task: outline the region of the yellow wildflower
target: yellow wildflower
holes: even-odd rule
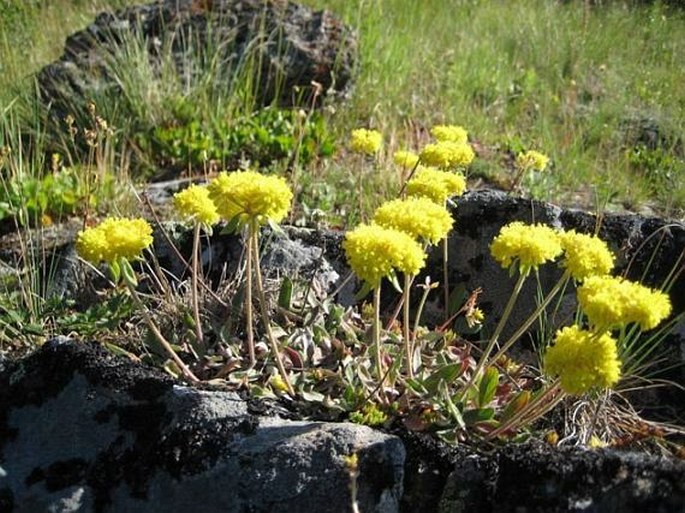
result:
[[[371,155],[375,154],[380,149],[382,142],[382,134],[375,130],[371,130],[360,128],[352,131],[350,145],[352,151],[359,153]]]
[[[419,198],[398,199],[387,202],[379,207],[375,213],[373,221],[380,226],[387,228],[393,228],[406,233],[417,239],[434,244],[447,237],[453,223],[453,218],[444,206],[437,204],[427,198],[417,197]]]
[[[614,265],[614,257],[604,241],[595,236],[578,233],[574,231],[563,232],[559,235],[562,247],[565,252],[565,257],[560,264],[567,268],[575,280],[581,281],[590,276],[597,275],[606,275],[611,271]]]
[[[98,225],[80,232],[77,237],[76,244],[76,250],[82,258],[92,263],[97,264],[102,261],[111,263],[120,258],[131,260],[139,258],[143,250],[151,245],[153,241],[151,227],[144,219],[108,218]]]
[[[607,329],[635,322],[639,324],[642,331],[654,328],[671,313],[671,303],[667,294],[618,277],[604,276],[593,276],[586,279],[577,290],[577,297],[581,308],[588,318],[590,324],[596,328]]]
[[[553,260],[562,253],[562,249],[558,233],[550,227],[541,224],[529,225],[516,221],[504,226],[497,237],[493,241],[490,246],[491,253],[495,260],[505,268],[509,268],[513,263],[518,263],[519,271],[524,274],[544,263]]]
[[[459,167],[466,167],[473,161],[475,154],[470,145],[447,140],[448,141],[440,141],[436,143],[427,144],[420,152],[420,160],[423,164],[440,168]]]
[[[480,308],[476,307],[468,310],[465,315],[466,322],[468,327],[471,328],[478,326],[482,324],[485,318],[485,314]]]
[[[516,165],[519,169],[526,170],[543,171],[546,167],[549,161],[549,157],[539,152],[532,150],[517,154]]]
[[[434,138],[439,141],[450,141],[463,144],[468,142],[468,134],[467,130],[460,126],[454,125],[436,125],[431,129],[431,133]]]
[[[191,186],[175,194],[173,200],[174,205],[176,209],[180,214],[206,226],[211,226],[219,221],[219,216],[216,206],[209,197],[209,191],[206,187],[195,185]]]
[[[400,150],[394,153],[393,159],[395,164],[405,169],[413,169],[418,162],[419,156],[412,152]]]
[[[584,330],[574,325],[557,331],[553,346],[547,349],[544,359],[545,372],[551,376],[559,376],[562,390],[571,395],[580,395],[594,388],[604,389],[614,386],[620,378],[620,362],[618,358],[616,342],[608,333],[599,334]]]
[[[361,225],[346,234],[343,245],[350,267],[360,278],[374,288],[379,286],[382,279],[391,276],[396,270],[409,275],[416,275],[425,264],[426,255],[418,242],[405,233],[394,229],[385,228],[373,225]]]
[[[448,198],[462,195],[466,189],[466,180],[462,174],[443,171],[434,168],[419,166],[411,180],[407,181],[406,192],[410,196],[426,197],[434,202],[443,205]]]
[[[238,216],[240,223],[254,222],[265,225],[269,220],[279,222],[288,214],[293,196],[292,192],[286,181],[280,177],[264,175],[254,171],[236,171],[231,173],[223,172],[208,185],[209,197],[216,205],[219,215],[226,220],[231,220]]]

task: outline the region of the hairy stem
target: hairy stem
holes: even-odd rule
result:
[[[253,254],[256,280],[256,286],[260,305],[261,313],[267,336],[276,361],[277,367],[287,387],[289,394],[294,397],[296,394],[289,379],[289,377],[282,360],[277,342],[273,334],[269,317],[260,266],[259,247],[259,233],[258,228],[252,230],[250,237],[253,240],[251,245]]]
[[[196,383],[201,382],[180,358],[160,331],[150,315],[146,307],[143,303],[133,285],[128,280],[124,280],[133,300],[149,328],[155,337],[189,381]]]

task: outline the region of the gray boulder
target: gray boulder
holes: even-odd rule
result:
[[[313,92],[312,81],[320,84],[324,91],[343,92],[350,88],[356,54],[356,40],[350,28],[328,11],[316,11],[293,2],[252,0],[161,0],[154,3],[134,6],[115,12],[102,12],[89,26],[67,38],[63,54],[60,59],[44,67],[38,74],[40,94],[46,103],[50,103],[58,119],[85,107],[87,102],[104,94],[115,96],[122,92],[122,86],[114,75],[112,66],[127,43],[136,38],[142,41],[153,69],[160,69],[165,50],[169,45],[178,76],[184,83],[193,81],[208,71],[195,65],[207,49],[217,50],[216,56],[204,56],[206,63],[217,57],[218,79],[229,86],[231,74],[255,51],[258,100],[264,106],[276,99],[281,105],[308,104]],[[194,53],[199,57],[193,60],[187,57]]]
[[[200,390],[175,384],[167,375],[111,355],[98,345],[53,339],[30,357],[7,365],[0,375],[0,465],[7,475],[0,477],[0,511],[29,512],[183,512],[199,510],[206,512],[348,512],[351,506],[350,473],[343,458],[356,452],[359,458],[357,501],[362,512],[389,513],[399,511],[405,452],[399,439],[355,424],[296,421],[252,415],[249,404],[232,391]]]

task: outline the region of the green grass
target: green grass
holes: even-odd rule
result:
[[[664,214],[681,215],[685,206],[683,148],[685,126],[685,16],[682,11],[670,11],[660,6],[626,8],[622,1],[585,11],[582,1],[561,3],[545,0],[528,0],[513,2],[467,1],[394,1],[360,2],[307,0],[307,4],[341,13],[346,21],[359,29],[361,55],[360,74],[351,104],[339,109],[333,123],[342,133],[356,124],[369,124],[383,131],[394,146],[423,143],[426,128],[437,122],[453,122],[467,127],[475,140],[493,149],[537,148],[553,157],[554,168],[543,185],[533,191],[536,196],[573,203],[577,194],[582,202],[592,204],[595,196],[638,208],[642,202],[659,203]],[[634,145],[626,123],[639,118],[654,119],[666,134],[663,149],[673,160],[671,173],[630,161]],[[487,160],[490,168],[502,171],[502,151],[495,151]]]
[[[456,123],[465,126],[483,151],[475,172],[505,187],[511,178],[507,154],[534,147],[552,156],[553,168],[540,182],[529,183],[528,194],[573,205],[641,210],[646,205],[667,216],[681,217],[685,208],[685,60],[685,13],[660,6],[627,6],[627,2],[613,2],[587,9],[581,1],[522,0],[517,2],[430,0],[419,2],[388,0],[373,1],[305,0],[306,4],[335,11],[358,31],[360,46],[359,74],[353,97],[329,116],[329,126],[342,142],[351,128],[365,124],[381,130],[386,138],[386,150],[379,167],[389,169],[391,152],[400,147],[420,147],[427,139],[427,128],[438,122]],[[0,6],[0,113],[8,109],[31,112],[31,73],[58,56],[65,37],[92,20],[93,14],[107,6],[120,7],[133,1],[22,2],[9,0]],[[180,101],[200,106],[196,112],[211,113],[207,125],[241,108],[210,91],[198,89],[191,98],[160,80],[144,80],[133,51],[130,61],[115,63],[124,80],[133,82],[123,114],[131,132],[143,133],[153,124],[173,124]],[[317,201],[323,184],[350,191],[349,182],[358,183],[354,162],[344,152],[338,159],[304,169],[302,183],[313,186],[300,196],[315,209],[331,203],[356,202],[341,192]],[[663,135],[659,148],[641,148],[633,125],[640,120],[650,120]],[[374,188],[363,203],[371,210],[380,200]],[[121,106],[103,106],[104,116],[111,116]],[[148,159],[154,145],[143,152]],[[389,184],[388,195],[397,189]]]

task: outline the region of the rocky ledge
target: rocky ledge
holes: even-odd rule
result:
[[[185,387],[161,372],[112,355],[97,344],[54,339],[26,359],[4,362],[0,377],[0,512],[174,512],[201,511],[206,513],[327,512],[352,512],[351,472],[345,457],[358,454],[357,501],[361,513],[496,512],[622,512],[676,513],[685,511],[685,461],[610,450],[556,449],[543,444],[509,445],[485,455],[464,447],[446,446],[427,436],[398,429],[393,435],[350,423],[326,423],[261,415],[262,408],[232,392]]]

